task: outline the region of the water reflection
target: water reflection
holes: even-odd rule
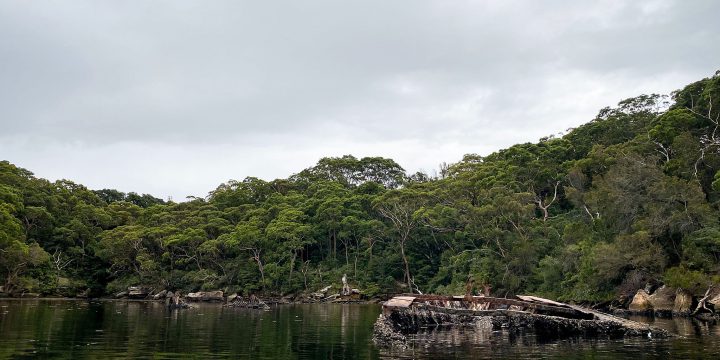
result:
[[[313,359],[322,358],[346,359],[355,358],[377,358],[377,353],[371,343],[372,325],[379,313],[379,307],[372,305],[284,306],[265,311],[225,308],[215,305],[203,305],[187,311],[167,311],[162,304],[145,302],[22,301],[0,301],[7,313],[0,316],[0,358],[11,358],[32,355],[45,357],[75,359],[82,358],[183,358],[191,356],[201,358]]]
[[[570,359],[669,358],[692,359],[715,358],[720,350],[720,326],[685,319],[635,318],[667,329],[681,336],[669,339],[583,339],[579,338],[561,339],[540,338],[531,332],[514,332],[477,328],[428,329],[414,337],[411,348],[405,351],[377,349],[371,344],[372,326],[380,311],[377,305],[309,305],[281,306],[268,311],[226,308],[214,304],[183,311],[167,311],[162,304],[147,302],[88,302],[84,301],[0,300],[0,359],[33,357],[71,359],[98,358],[153,359],[206,358],[300,359],[359,359],[392,358],[456,359],[525,358]]]
[[[654,359],[717,359],[720,348],[720,326],[689,319],[672,319],[636,317],[632,320],[651,323],[680,335],[667,339],[629,338],[620,339],[600,338],[579,338],[550,339],[540,337],[530,331],[513,332],[506,330],[495,330],[479,328],[428,329],[414,336],[410,349],[400,351],[396,349],[381,351],[380,356],[390,358],[415,358],[438,359],[460,358],[483,359],[516,359],[520,358],[535,359],[612,359],[631,358]]]

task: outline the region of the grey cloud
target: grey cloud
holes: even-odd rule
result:
[[[76,157],[74,172],[56,176],[81,178],[94,170],[84,165],[94,150],[116,160],[133,146],[165,154],[170,175],[185,165],[174,148],[191,148],[209,158],[222,145],[228,162],[211,163],[233,169],[232,174],[221,170],[186,187],[196,195],[217,184],[216,176],[288,176],[287,172],[311,165],[318,156],[358,152],[394,157],[410,170],[435,167],[437,159],[456,161],[466,152],[486,153],[519,141],[531,141],[589,120],[599,108],[640,92],[670,91],[719,68],[720,48],[713,45],[720,32],[714,0],[686,2],[666,0],[626,1],[369,1],[353,2],[327,1],[107,1],[43,2],[7,1],[0,3],[0,153],[25,167],[51,168],[38,154]],[[293,166],[273,165],[274,171],[255,164],[254,158],[293,161]],[[293,145],[304,149],[302,158],[290,153]],[[124,186],[122,173],[117,173],[117,186]]]

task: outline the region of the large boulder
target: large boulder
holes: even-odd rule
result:
[[[132,286],[127,288],[127,294],[128,298],[135,299],[143,299],[148,297],[149,293],[149,292],[146,288],[139,286]]]
[[[651,305],[656,315],[668,315],[672,314],[675,304],[676,290],[670,287],[665,286],[661,286],[652,294],[648,298]]]
[[[693,298],[692,294],[687,291],[682,289],[678,289],[674,301],[673,314],[675,315],[686,316],[690,314],[692,310]]]
[[[327,292],[331,289],[332,286],[331,285],[323,288],[316,292],[310,294],[310,296],[316,299],[321,299],[327,296]]]
[[[652,306],[649,300],[650,295],[643,289],[639,289],[634,296],[628,308],[632,312],[642,313],[647,312],[652,310]]]
[[[710,295],[709,300],[708,298],[707,303],[711,304],[713,306],[716,311],[720,310],[720,291],[717,291],[714,295]]]
[[[192,301],[207,301],[222,302],[225,300],[222,291],[211,291],[207,292],[201,292],[189,293],[186,297],[187,300]]]

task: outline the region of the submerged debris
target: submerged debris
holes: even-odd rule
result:
[[[241,296],[237,296],[230,300],[228,302],[225,306],[232,307],[249,308],[258,309],[262,309],[266,310],[270,309],[270,306],[262,300],[254,295],[251,295],[246,299]]]
[[[375,324],[373,340],[380,345],[399,347],[408,347],[408,335],[416,334],[423,329],[451,327],[472,327],[486,329],[505,329],[509,331],[516,331],[528,329],[547,337],[590,336],[603,336],[618,337],[629,336],[664,337],[669,335],[666,330],[576,306],[530,296],[520,296],[516,299],[506,299],[478,296],[452,296],[418,295],[395,297],[383,304],[383,312]]]

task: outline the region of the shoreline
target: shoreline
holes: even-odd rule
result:
[[[59,297],[0,297],[0,301],[82,301],[92,302],[94,301],[103,302],[131,302],[164,303],[165,299],[135,299],[97,298],[60,297]],[[361,305],[372,304],[381,304],[383,300],[363,300],[361,301],[344,301],[312,302],[305,302],[301,301],[295,302],[270,302],[271,305],[289,305],[312,304],[357,304]],[[210,301],[191,301],[190,304],[219,305],[226,305],[228,302]]]

